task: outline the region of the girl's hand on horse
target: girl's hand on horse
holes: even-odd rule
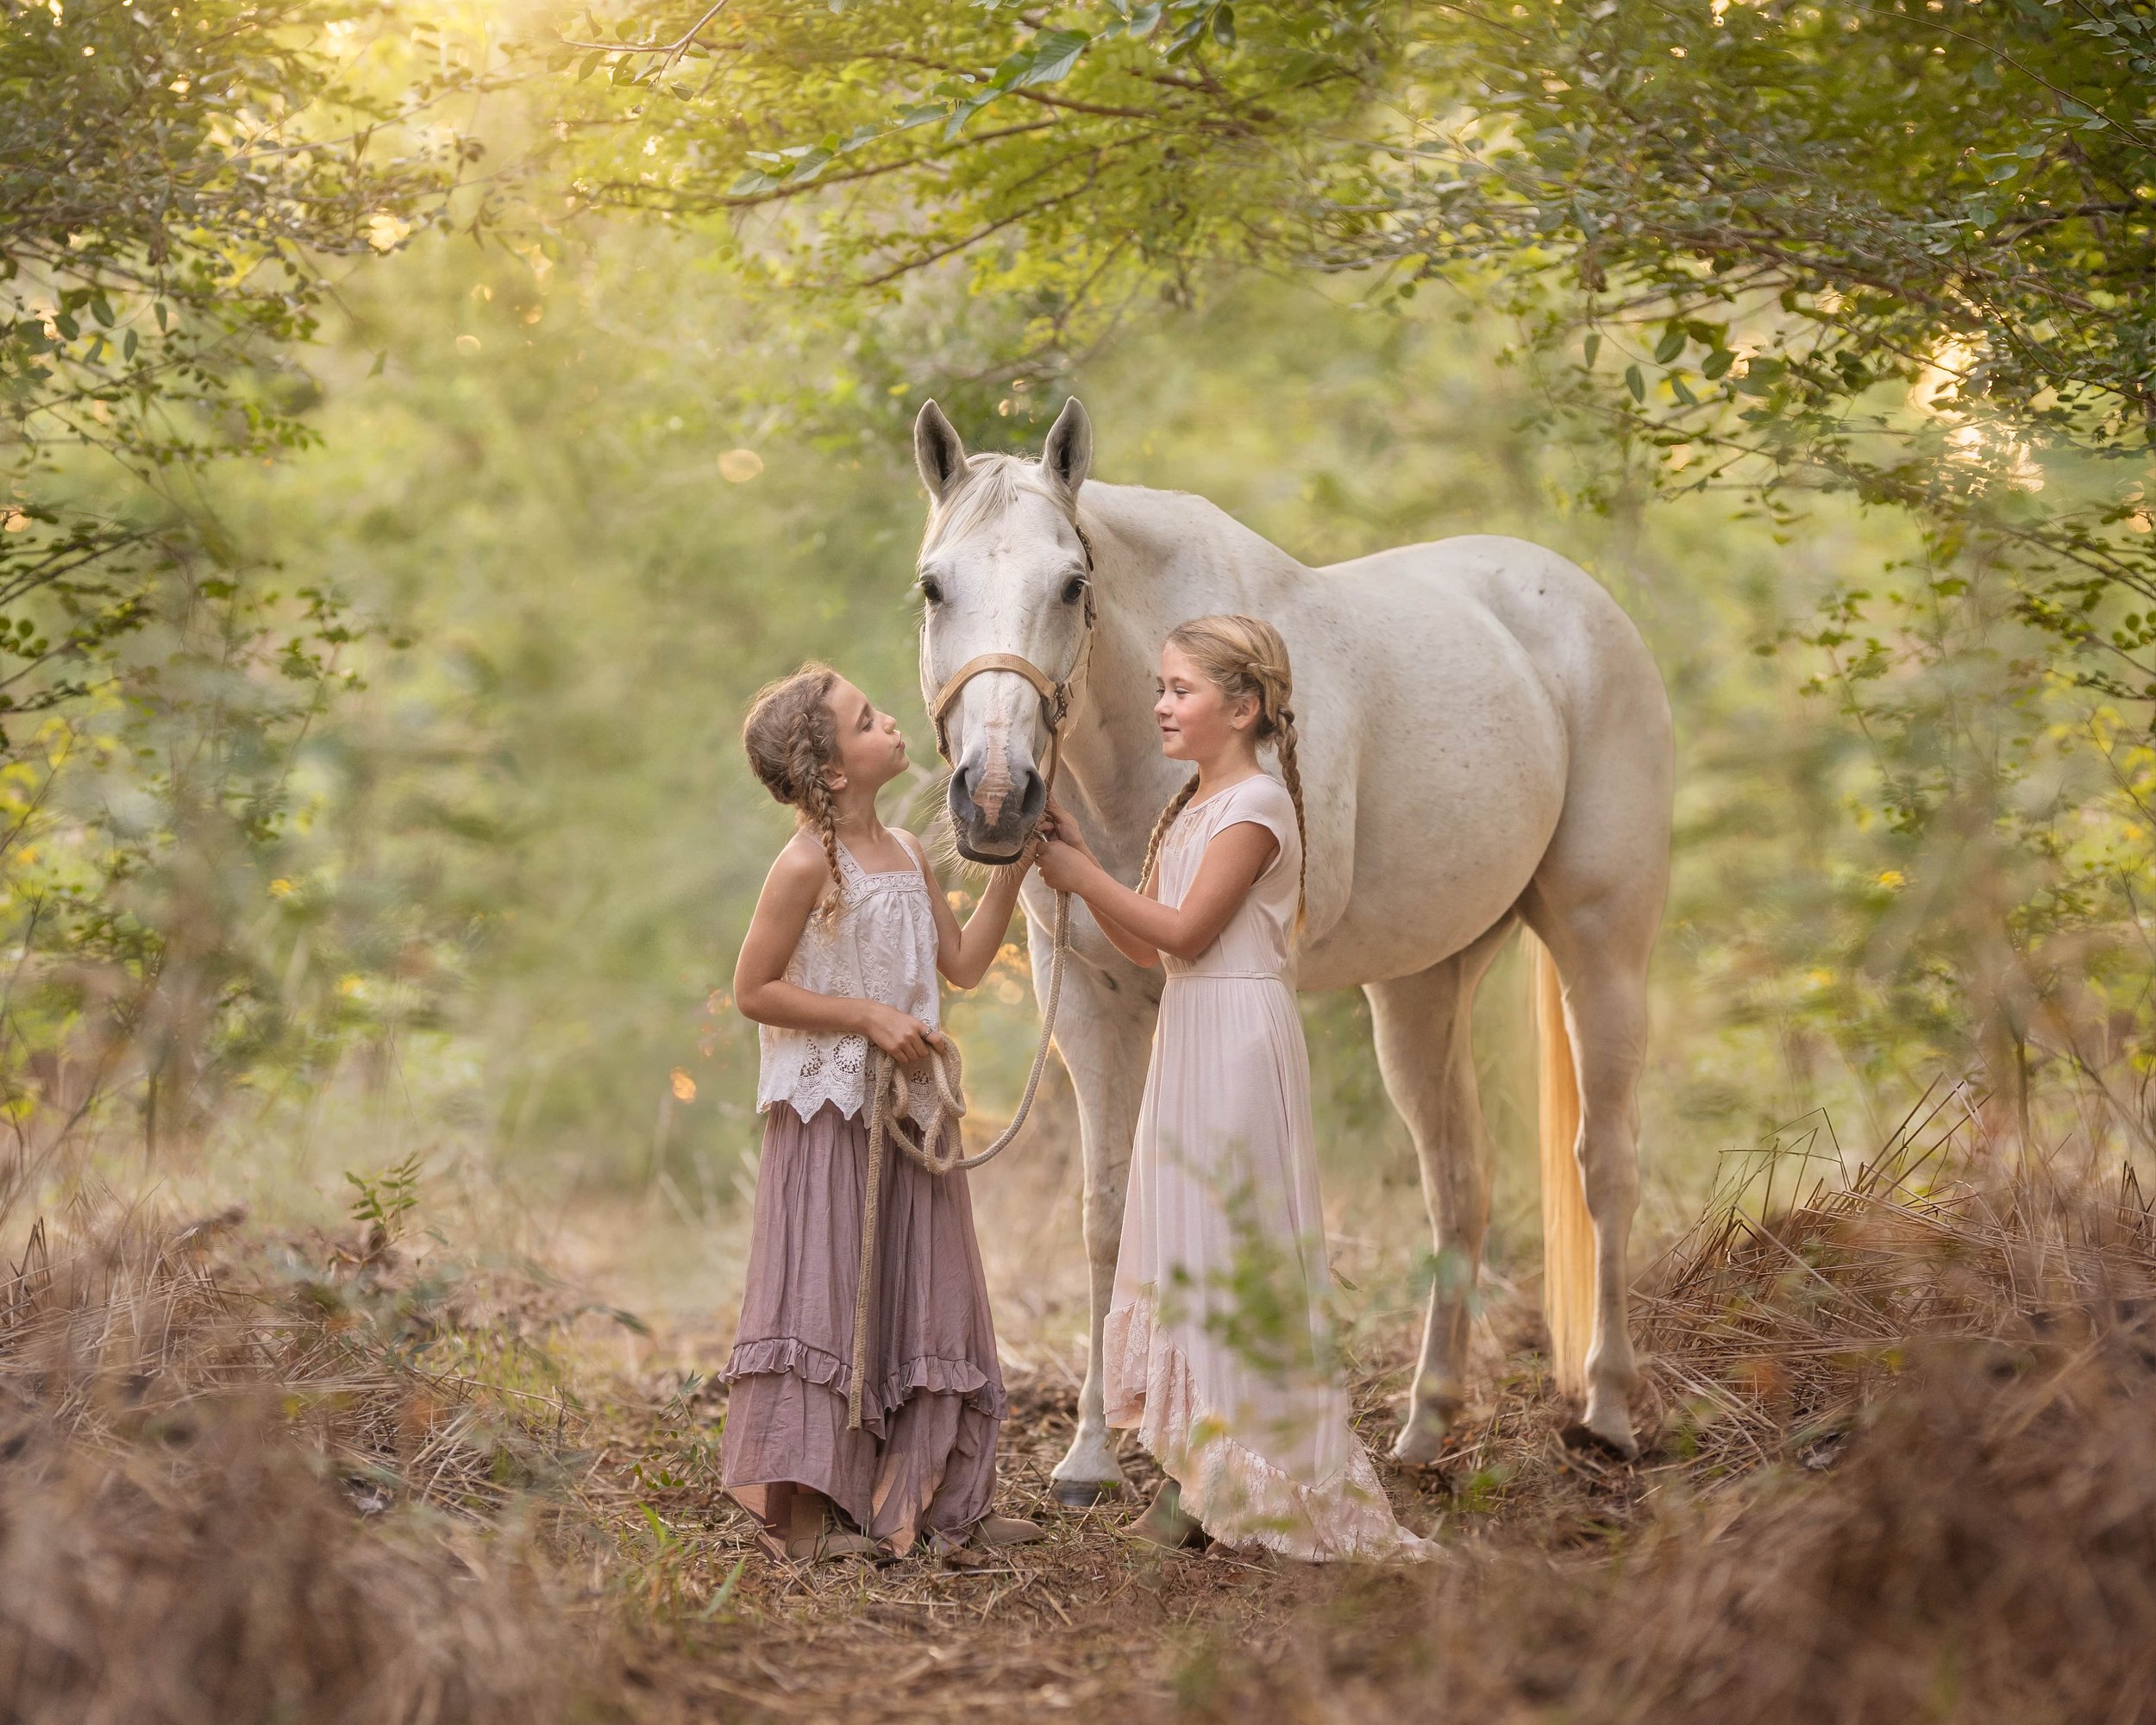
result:
[[[1058,837],[1050,840],[1043,848],[1039,870],[1043,881],[1053,890],[1062,892],[1079,891],[1082,881],[1097,865],[1087,851]]]
[[[931,1050],[943,1047],[943,1037],[915,1017],[879,1002],[864,1001],[862,1031],[875,1045],[903,1068],[916,1065],[928,1058]]]
[[[1090,861],[1096,861],[1077,824],[1066,810],[1051,797],[1036,831],[1044,839],[1062,844],[1075,850]]]

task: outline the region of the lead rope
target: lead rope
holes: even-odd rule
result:
[[[848,1429],[861,1429],[882,1168],[887,1138],[894,1138],[902,1151],[933,1175],[943,1176],[978,1168],[1000,1154],[1024,1126],[1041,1081],[1052,1038],[1068,951],[1070,894],[1058,891],[1056,899],[1048,987],[1039,1036],[1025,1086],[1012,1120],[990,1145],[973,1157],[964,1157],[955,1129],[949,1155],[939,1151],[947,1125],[954,1127],[968,1109],[962,1089],[962,1062],[956,1043],[946,1037],[942,1050],[931,1046],[925,1066],[937,1090],[932,1112],[916,1144],[896,1124],[910,1102],[910,1073],[882,1051],[871,1045],[868,1072],[869,1148],[854,1320],[853,1353],[848,1398]],[[1051,790],[1059,758],[1052,756],[1049,781]]]

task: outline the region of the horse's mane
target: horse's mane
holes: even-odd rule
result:
[[[924,555],[947,539],[962,537],[1003,513],[1023,494],[1031,493],[1047,499],[1075,524],[1073,500],[1062,486],[1045,475],[1037,462],[1009,454],[987,453],[968,456],[966,478],[934,507],[928,520],[921,549]]]

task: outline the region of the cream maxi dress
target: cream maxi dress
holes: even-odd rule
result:
[[[1289,976],[1301,852],[1292,800],[1280,783],[1259,775],[1187,806],[1165,839],[1159,862],[1159,898],[1181,903],[1213,837],[1239,822],[1263,825],[1280,847],[1217,941],[1194,962],[1166,959],[1167,976],[1134,1146],[1115,1286],[1106,1324],[1106,1402],[1110,1425],[1133,1428],[1181,1489],[1182,1506],[1214,1539],[1309,1559],[1429,1556],[1432,1547],[1397,1525],[1366,1452],[1350,1427],[1346,1391],[1330,1353],[1324,1301],[1329,1274],[1316,1169],[1305,1040]]]

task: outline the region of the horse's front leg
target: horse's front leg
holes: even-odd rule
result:
[[[1129,965],[1111,951],[1099,964],[1073,956],[1067,969],[1056,1030],[1056,1044],[1073,1082],[1079,1113],[1083,1160],[1083,1233],[1090,1273],[1090,1307],[1087,1365],[1080,1396],[1078,1426],[1070,1448],[1053,1471],[1053,1490],[1059,1502],[1081,1508],[1120,1493],[1124,1478],[1105,1417],[1104,1328],[1113,1286],[1128,1166],[1157,1008],[1158,978]],[[1037,959],[1037,987],[1044,993],[1048,930],[1033,923],[1029,933]]]

